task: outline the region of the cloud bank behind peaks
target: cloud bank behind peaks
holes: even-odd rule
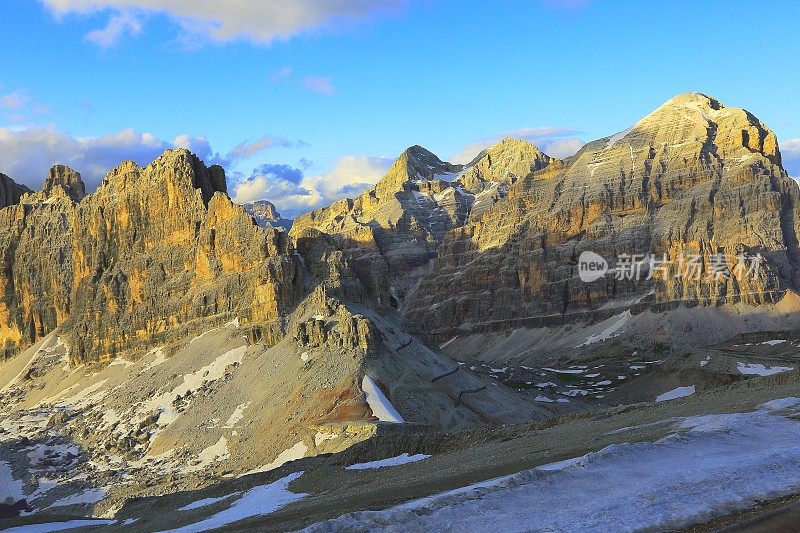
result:
[[[301,142],[291,142],[278,137],[264,136],[254,141],[242,142],[225,155],[215,152],[206,137],[183,134],[170,141],[162,140],[154,134],[127,129],[98,137],[76,137],[62,131],[54,125],[19,128],[0,127],[0,172],[8,175],[16,181],[35,189],[40,187],[50,167],[55,164],[64,164],[80,172],[89,190],[96,188],[108,171],[124,160],[131,160],[144,167],[168,148],[186,148],[209,164],[221,164],[228,169],[243,160],[256,155],[272,147],[294,147],[306,145]]]
[[[287,165],[266,164],[256,167],[248,178],[241,177],[230,188],[234,202],[243,203],[264,199],[270,200],[284,217],[293,218],[300,214],[331,203],[342,198],[356,196],[374,184],[386,173],[392,162],[390,158],[362,156],[346,156],[338,160],[330,172],[306,177],[304,169]]]
[[[90,14],[110,12],[106,27],[87,34],[87,39],[103,47],[113,46],[125,34],[137,34],[141,29],[141,16],[154,14],[165,15],[177,23],[190,40],[202,39],[219,42],[244,40],[259,44],[269,44],[277,40],[286,40],[299,34],[308,33],[319,30],[341,30],[373,19],[400,14],[408,4],[408,0],[274,0],[252,1],[190,0],[41,0],[58,18],[68,14]]]
[[[800,139],[792,139],[781,143],[780,146],[783,164],[789,175],[795,178],[800,178]]]

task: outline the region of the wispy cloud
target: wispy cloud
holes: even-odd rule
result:
[[[514,138],[528,140],[548,155],[561,159],[572,155],[578,151],[585,143],[576,137],[582,132],[573,128],[543,126],[545,127],[527,127],[503,132],[488,138],[481,139],[467,145],[460,151],[450,157],[450,162],[463,164],[468,163],[483,150],[495,144],[505,138]]]
[[[118,44],[123,36],[128,35],[135,36],[141,33],[142,27],[140,20],[129,11],[120,11],[110,17],[105,27],[101,29],[94,30],[86,34],[86,40],[102,48],[113,48]]]
[[[52,109],[48,106],[35,101],[24,91],[20,90],[19,90],[0,96],[0,111],[4,120],[9,123],[20,124],[35,122],[43,115],[47,115],[52,113]]]
[[[335,88],[331,77],[306,77],[303,81],[303,86],[307,89],[313,92],[324,95],[331,95],[335,93]]]
[[[309,145],[303,141],[290,141],[286,139],[269,135],[265,135],[253,141],[244,141],[238,144],[230,151],[226,157],[228,161],[248,159],[260,153],[269,148],[275,147],[288,148],[295,148]]]
[[[27,104],[31,99],[24,93],[20,91],[14,91],[12,93],[0,96],[0,107],[10,110],[18,110]]]
[[[197,42],[201,40],[221,42],[244,40],[257,44],[269,44],[277,40],[287,40],[297,35],[322,30],[340,30],[378,18],[397,15],[405,9],[410,0],[272,0],[260,2],[252,1],[187,0],[41,0],[58,17],[73,13],[86,14],[110,11],[111,17],[106,27],[95,33],[96,39],[91,40],[102,46],[127,33],[138,33],[140,27],[132,26],[131,13],[166,15],[179,25],[190,41]]]

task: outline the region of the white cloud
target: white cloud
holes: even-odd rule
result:
[[[392,162],[390,158],[361,156],[347,156],[338,160],[333,169],[329,173],[312,176],[303,176],[302,169],[280,165],[264,165],[254,170],[250,177],[239,181],[230,188],[235,202],[242,203],[263,199],[271,201],[282,215],[288,218],[293,218],[300,214],[331,203],[345,197],[354,197],[375,183],[386,173]]]
[[[303,86],[307,89],[313,92],[324,95],[332,95],[335,91],[331,77],[306,77],[303,81]]]
[[[535,145],[542,151],[550,156],[562,159],[575,153],[583,146],[584,142],[572,136],[581,132],[571,128],[553,127],[543,127],[529,128],[525,127],[500,133],[492,137],[479,140],[469,144],[460,151],[449,158],[452,163],[467,164],[483,150],[495,144],[505,138],[512,138],[528,140]]]
[[[16,110],[20,109],[28,103],[30,99],[27,95],[20,91],[15,91],[15,92],[1,96],[0,97],[0,107],[5,109]]]
[[[783,166],[791,176],[796,176],[800,177],[800,139],[793,139],[780,143],[780,147],[782,158]]]
[[[112,18],[126,12],[139,12],[166,15],[175,21],[185,33],[219,42],[246,40],[259,44],[268,44],[276,40],[286,40],[296,35],[322,29],[338,29],[379,17],[399,13],[410,0],[279,0],[255,1],[233,0],[229,1],[211,0],[40,0],[59,17],[69,13],[88,14],[112,10]],[[122,32],[131,30],[131,26],[123,27]]]
[[[53,164],[65,164],[81,173],[88,189],[95,189],[107,172],[125,160],[132,160],[141,165],[148,164],[168,148],[176,147],[189,149],[209,164],[220,163],[231,167],[240,161],[242,149],[235,149],[223,156],[214,152],[207,138],[200,136],[180,135],[170,142],[161,139],[151,133],[143,133],[130,129],[98,137],[76,137],[62,131],[54,125],[19,128],[0,128],[0,171],[34,189],[38,189],[46,176],[49,169]],[[252,155],[273,146],[267,142],[257,147],[251,147],[244,151]],[[243,142],[239,147],[249,145]]]
[[[46,176],[49,168],[55,164],[65,164],[79,171],[90,188],[97,186],[107,171],[128,158],[142,164],[148,163],[170,145],[148,133],[138,133],[131,129],[123,130],[117,133],[98,137],[77,138],[65,133],[54,126],[37,127],[20,129],[0,128],[0,151],[3,155],[1,172],[11,176],[14,180],[25,184],[34,189],[38,189]]]
[[[142,27],[138,18],[128,11],[121,11],[111,17],[104,28],[92,31],[85,36],[88,41],[102,48],[111,48],[117,45],[120,40],[126,33],[134,36],[140,34]]]
[[[582,148],[585,143],[579,139],[575,138],[565,138],[563,139],[555,139],[547,143],[541,144],[540,149],[548,155],[560,159],[564,159],[575,154]]]
[[[232,160],[248,159],[265,150],[272,147],[292,148],[293,147],[304,146],[307,144],[301,141],[292,142],[282,138],[266,135],[253,141],[244,141],[235,146],[230,152],[224,162],[228,163]]]

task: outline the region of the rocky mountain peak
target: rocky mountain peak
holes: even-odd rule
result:
[[[78,202],[86,196],[85,186],[79,173],[67,166],[63,165],[54,165],[49,171],[48,175],[43,184],[41,192],[48,197],[57,190],[62,191],[74,202]]]
[[[462,166],[445,162],[428,150],[418,145],[414,145],[403,152],[392,165],[387,173],[378,183],[375,188],[376,198],[381,199],[390,198],[393,194],[409,189],[408,183],[413,181],[428,180],[436,179],[461,170]]]
[[[277,210],[274,204],[266,200],[259,200],[252,203],[252,211],[262,217],[273,220],[276,220],[281,218],[280,214]]]
[[[282,227],[290,230],[292,221],[283,218],[276,208],[274,204],[266,200],[258,200],[254,202],[243,204],[243,207],[248,214],[251,215],[258,225],[262,227]]]
[[[487,207],[479,219],[474,218],[458,232],[450,232],[438,249],[436,263],[403,308],[418,324],[447,324],[454,329],[466,321],[497,329],[524,316],[532,324],[549,316],[577,317],[624,297],[652,297],[655,306],[684,301],[696,306],[743,302],[751,306],[773,301],[786,287],[797,287],[799,255],[797,236],[797,188],[782,168],[776,135],[751,113],[739,108],[726,107],[718,100],[700,93],[689,93],[674,97],[624,131],[587,143],[574,157],[512,187],[506,197]],[[676,273],[639,285],[604,278],[591,285],[581,281],[569,265],[584,249],[612,259],[620,253],[666,253],[669,257],[750,254],[759,253],[767,259],[769,274],[758,278],[719,282],[711,278],[683,278]],[[453,331],[442,327],[440,340],[447,340]]]
[[[227,193],[227,185],[224,169],[218,165],[206,166],[201,159],[186,148],[168,149],[152,162],[144,168],[132,161],[124,161],[108,173],[98,191],[105,191],[104,194],[148,194],[153,191],[166,189],[167,195],[174,196],[179,190],[183,196],[193,194],[193,189],[199,189],[204,204],[208,205],[215,192]]]
[[[645,143],[657,148],[666,145],[678,148],[695,144],[714,157],[735,158],[744,163],[749,160],[749,155],[766,157],[772,164],[781,165],[781,158],[777,137],[763,122],[745,109],[725,107],[719,100],[701,93],[694,92],[682,94],[672,98],[643,118],[632,127],[605,139],[608,149],[623,140],[635,149]]]
[[[533,172],[540,170],[556,160],[546,155],[530,142],[525,140],[510,138],[506,138],[479,153],[464,169],[463,174],[457,179],[466,189],[475,193],[483,191],[494,183],[511,184]]]

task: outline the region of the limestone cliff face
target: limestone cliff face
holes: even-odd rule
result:
[[[648,297],[656,310],[680,303],[710,305],[731,302],[759,303],[776,299],[786,287],[798,287],[798,188],[783,170],[775,134],[746,110],[724,107],[719,101],[694,92],[673,98],[628,130],[587,144],[580,152],[563,164],[550,165],[514,183],[505,199],[492,205],[480,218],[450,233],[441,245],[436,264],[407,302],[406,310],[413,319],[432,328],[446,338],[457,326],[501,328],[523,323],[534,325],[558,323],[575,316],[585,316],[619,298]],[[620,254],[668,253],[671,259],[698,254],[703,255],[701,280],[676,276],[678,265],[651,280],[617,280],[610,275],[588,284],[577,278],[577,257],[585,250],[593,250],[611,262]],[[738,263],[731,256],[763,254],[767,262],[759,277],[705,279],[712,268],[708,256],[719,253],[728,256],[726,265],[732,273]]]
[[[28,345],[60,325],[74,363],[110,358],[136,348],[169,343],[190,331],[237,317],[245,322],[270,323],[278,320],[303,294],[304,275],[298,258],[293,254],[285,232],[260,228],[242,208],[234,205],[226,195],[224,171],[218,166],[207,167],[187,150],[169,150],[144,169],[128,161],[110,172],[96,192],[76,203],[75,192],[83,189],[76,172],[55,168],[41,192],[23,198],[22,204],[0,211],[0,252],[3,258],[5,284],[0,300],[0,339],[8,353]],[[53,176],[72,176],[67,181]]]
[[[0,209],[18,203],[22,195],[28,193],[32,192],[29,188],[24,185],[16,183],[13,179],[4,174],[0,173]]]
[[[504,196],[510,185],[531,172],[545,167],[554,161],[528,142],[508,139],[482,152],[468,165],[455,165],[444,162],[423,147],[413,146],[401,154],[384,177],[373,187],[354,200],[346,199],[296,218],[290,233],[295,239],[311,228],[333,235],[345,251],[356,273],[373,296],[383,303],[397,302],[435,256],[439,245],[448,231],[461,226]]]

